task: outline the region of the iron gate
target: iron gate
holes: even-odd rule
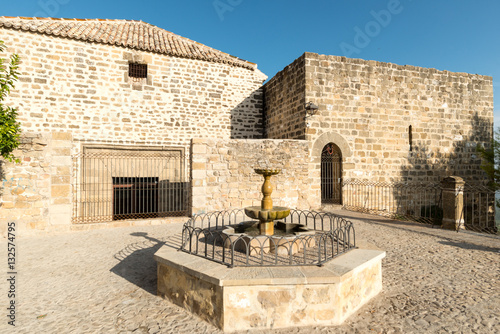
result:
[[[330,143],[323,148],[321,156],[321,188],[322,204],[342,204],[342,157],[341,152],[337,145]]]
[[[74,157],[73,217],[73,223],[90,223],[129,219],[138,219],[188,215],[190,184],[188,179],[189,175],[189,160],[181,150],[143,149],[127,149],[90,147]]]

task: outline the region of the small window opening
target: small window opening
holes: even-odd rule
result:
[[[129,65],[129,72],[128,74],[130,78],[147,78],[147,64],[131,63]]]
[[[410,124],[409,129],[409,137],[408,135],[409,141],[409,151],[412,152],[412,127]]]

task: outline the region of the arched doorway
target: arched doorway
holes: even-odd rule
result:
[[[342,204],[342,189],[341,185],[342,179],[342,156],[340,148],[335,143],[329,143],[324,146],[321,155],[321,198],[322,204]]]

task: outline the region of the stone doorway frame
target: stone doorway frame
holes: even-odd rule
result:
[[[337,133],[333,132],[328,132],[321,135],[315,140],[312,146],[311,155],[312,169],[313,173],[318,181],[318,185],[322,184],[321,183],[321,157],[323,149],[327,144],[332,143],[336,145],[340,150],[341,155],[342,159],[341,162],[342,166],[341,174],[342,172],[341,178],[345,179],[345,168],[346,158],[352,157],[352,152],[349,146],[348,142],[344,137]],[[342,199],[344,194],[341,194]]]
[[[332,204],[335,205],[342,205],[342,199],[342,153],[339,147],[334,143],[331,142],[324,146],[321,156],[321,166],[320,170],[321,174],[321,201],[322,205]]]

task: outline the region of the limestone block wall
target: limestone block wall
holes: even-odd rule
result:
[[[305,56],[301,56],[277,74],[264,85],[265,95],[265,133],[267,138],[280,139],[305,139],[306,130],[305,113],[304,105],[307,101],[305,99],[305,74],[306,70],[305,65]]]
[[[55,224],[71,224],[71,206],[74,199],[71,195],[72,175],[78,175],[70,158],[80,153],[86,145],[101,145],[120,147],[137,145],[154,148],[182,148],[188,152],[191,138],[261,138],[263,133],[262,110],[263,99],[261,86],[266,76],[255,67],[251,69],[198,60],[179,58],[121,47],[55,37],[36,33],[0,28],[0,36],[8,48],[3,58],[17,52],[21,59],[19,79],[6,102],[19,110],[19,119],[26,142],[19,157],[23,160],[21,165],[2,163],[1,218],[15,219],[28,229],[46,229]],[[148,79],[134,80],[128,77],[128,65],[132,62],[146,63],[148,67]],[[59,144],[60,138],[64,138],[64,144]]]
[[[273,85],[284,84],[294,80],[305,72],[304,102],[311,101],[319,106],[318,114],[307,119],[308,126],[304,123],[305,138],[310,143],[313,163],[311,171],[319,176],[321,148],[330,141],[342,148],[344,178],[374,181],[428,181],[437,182],[447,175],[456,175],[468,180],[483,179],[484,175],[480,167],[481,162],[476,150],[477,145],[490,145],[492,136],[493,114],[493,97],[492,78],[476,74],[458,73],[433,69],[333,56],[306,53],[270,81]],[[271,128],[268,133],[281,139],[279,129],[300,126],[306,111],[293,113],[297,119],[290,121],[286,118],[267,123]],[[296,98],[294,94],[283,95],[283,101],[266,99],[266,116],[278,112],[277,104],[291,104]],[[302,104],[297,108],[305,108]]]
[[[353,168],[346,171],[346,177],[379,181],[399,180],[439,182],[445,175],[457,175],[468,179],[483,178],[484,174],[480,168],[480,159],[476,152],[476,144],[489,145],[492,136],[493,114],[493,90],[491,77],[386,63],[306,53],[306,98],[319,105],[319,114],[312,118],[311,125],[307,130],[307,140],[312,143],[324,133],[333,132],[343,137],[349,144],[352,155],[346,158],[346,163],[352,163]]]
[[[1,36],[8,48],[8,53],[18,53],[21,59],[19,81],[9,98],[9,103],[19,107],[19,120],[24,131],[37,132],[70,132],[76,140],[95,141],[113,143],[131,143],[177,145],[187,146],[191,138],[216,136],[220,138],[262,138],[262,93],[260,89],[266,76],[256,69],[249,69],[217,63],[180,58],[108,45],[54,37],[39,34],[1,28]],[[136,82],[128,78],[128,62],[139,62],[148,64],[148,79]]]
[[[15,222],[17,231],[21,234],[25,234],[27,230],[66,230],[71,221],[71,161],[70,152],[72,144],[72,138],[70,134],[62,132],[55,132],[46,134],[27,132],[22,135],[20,148],[13,153],[22,161],[18,164],[4,161],[0,161],[0,173],[2,177],[2,186],[0,193],[2,200],[0,207],[0,221]],[[6,224],[0,224],[0,234],[5,234]]]
[[[302,209],[318,208],[320,201],[320,187],[319,182],[314,182],[309,178],[308,163],[309,150],[307,142],[298,140],[234,140],[192,139],[192,182],[193,214],[197,213],[259,205],[262,198],[261,188],[264,178],[254,172],[254,168],[269,166],[273,168],[281,168],[282,172],[271,179],[274,189],[272,195],[273,205]]]

